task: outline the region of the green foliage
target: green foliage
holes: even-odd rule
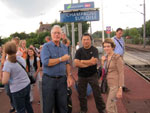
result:
[[[150,20],[146,22],[146,37],[150,37]]]
[[[102,31],[97,31],[95,32],[94,32],[92,36],[94,37],[92,38],[102,38]],[[110,38],[114,36],[115,35],[115,31],[112,31],[110,34]],[[107,38],[109,36],[105,33],[107,32],[105,30],[104,33],[105,38]]]
[[[17,32],[15,33],[10,35],[11,38],[15,37],[19,37],[22,41],[22,39],[26,39],[29,38],[29,35],[24,32],[19,33]]]
[[[37,34],[39,33],[31,33],[29,34],[29,38],[27,40],[27,47],[31,46],[29,45],[35,45],[33,46],[39,47],[39,46],[44,44],[45,42],[45,40],[44,40],[46,36],[50,36],[50,33],[48,32],[40,32],[42,33]]]
[[[12,34],[8,37],[3,39],[2,40],[0,36],[0,43],[1,45],[12,39],[12,38],[17,36],[18,37],[22,40],[23,39],[25,39],[27,42],[27,47],[32,44],[32,45],[36,45],[38,47],[44,43],[46,42],[44,40],[45,36],[50,36],[50,33],[48,32],[43,32],[38,34],[35,30],[35,32],[30,32],[32,33],[27,34],[24,32],[19,33],[17,32]],[[123,37],[130,36],[131,38],[132,39],[127,39],[126,42],[129,42],[135,44],[142,44],[143,42],[143,26],[140,28],[127,28],[124,30],[124,34]],[[89,23],[87,22],[82,22],[82,31],[83,33],[88,32],[89,27]],[[146,37],[150,38],[150,20],[146,22]],[[97,31],[92,34],[93,38],[101,38],[102,36],[102,31]],[[77,44],[78,38],[78,23],[75,23],[75,41]],[[52,26],[58,24],[56,25],[60,25],[61,27],[65,25],[65,23],[61,23],[56,20],[52,23],[51,24]],[[69,22],[68,27],[70,36],[67,37],[70,39],[71,42],[72,37],[71,39],[72,30],[71,32],[72,28],[71,30],[71,25]],[[115,31],[112,31],[110,35],[110,37],[113,37],[115,35]],[[107,37],[106,31],[105,33],[104,31],[105,37]],[[148,42],[149,44],[150,42],[150,41]]]
[[[129,35],[132,39],[132,43],[135,44],[141,44],[142,43],[142,39],[139,31],[137,28],[131,28],[129,31]]]

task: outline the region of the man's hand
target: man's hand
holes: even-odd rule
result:
[[[61,58],[61,62],[62,62],[66,61],[70,59],[70,56],[66,54],[67,55],[62,56]]]
[[[96,58],[93,57],[90,59],[92,64],[95,65],[97,62]]]
[[[74,81],[71,75],[68,75],[67,78],[67,86],[70,87],[74,84]]]

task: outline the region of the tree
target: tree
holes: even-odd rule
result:
[[[142,39],[140,34],[137,28],[131,28],[129,31],[129,35],[132,39],[132,43],[134,44],[137,44],[142,43]]]
[[[11,38],[15,37],[19,37],[22,41],[22,39],[26,39],[29,38],[29,34],[24,33],[26,32],[22,32],[20,33],[16,32],[16,33],[10,35]]]

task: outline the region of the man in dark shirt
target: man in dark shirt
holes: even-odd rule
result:
[[[98,82],[97,68],[98,56],[98,51],[95,47],[91,46],[91,44],[92,38],[90,34],[87,33],[82,36],[82,41],[83,47],[79,48],[76,53],[74,62],[76,67],[78,67],[78,77],[79,75],[78,82],[78,90],[79,94],[80,108],[80,113],[86,113],[88,109],[87,108],[87,101],[86,96],[87,84],[89,83],[91,86],[93,91],[94,99],[95,97],[96,106],[99,112],[99,113],[103,113],[105,108],[105,104],[102,99],[101,94],[100,88]]]

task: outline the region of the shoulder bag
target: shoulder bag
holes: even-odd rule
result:
[[[28,76],[30,80],[30,83],[33,84],[36,82],[35,78],[33,76],[29,75],[29,74],[26,70],[24,66],[18,61],[16,62],[24,69]]]

